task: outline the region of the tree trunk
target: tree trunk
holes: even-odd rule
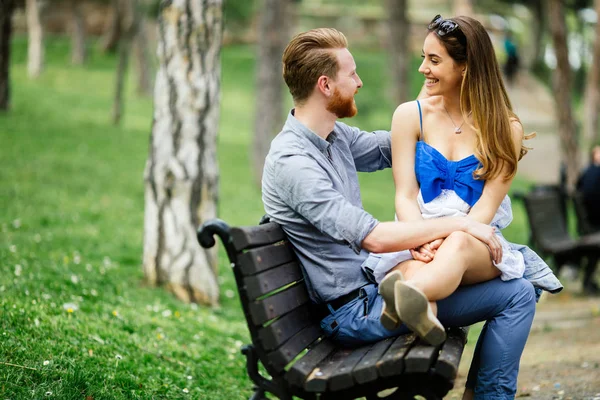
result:
[[[558,118],[558,128],[561,140],[562,154],[562,161],[566,168],[566,189],[570,194],[574,189],[579,171],[579,162],[577,140],[577,131],[572,111],[571,74],[570,66],[568,58],[567,35],[565,19],[565,11],[561,0],[548,0],[549,21],[550,29],[556,55],[557,62],[557,66],[553,74],[553,85],[554,89],[556,110]]]
[[[152,69],[151,60],[149,56],[148,40],[147,29],[144,17],[140,17],[139,26],[133,44],[135,55],[137,71],[137,94],[150,97],[152,93],[152,84],[151,71]]]
[[[84,65],[86,57],[85,28],[85,21],[81,6],[81,2],[77,0],[71,0],[72,20],[72,49],[71,60],[74,65]]]
[[[543,41],[547,23],[546,22],[546,14],[544,8],[544,0],[536,0],[531,2],[531,9],[533,16],[532,27],[534,43],[533,44],[533,57],[530,66],[535,66],[542,62],[543,62],[544,52],[544,48]]]
[[[474,14],[473,5],[471,0],[453,0],[453,15],[451,16],[468,16],[472,17]]]
[[[410,51],[409,47],[410,31],[410,26],[407,14],[408,8],[407,0],[386,0],[386,10],[389,16],[388,21],[388,42],[393,86],[392,90],[393,94],[393,98],[396,104],[401,104],[409,99],[408,69],[410,65]]]
[[[140,12],[138,6],[138,0],[120,0],[119,5],[121,18],[120,19],[121,24],[120,31],[122,33],[118,44],[119,52],[119,60],[117,66],[116,76],[115,95],[113,105],[112,123],[116,125],[120,122],[123,111],[123,94],[125,83],[126,75],[133,38],[136,34],[138,27]]]
[[[12,14],[14,7],[13,0],[0,0],[0,111],[5,111],[9,109],[10,103],[10,42],[12,30]]]
[[[29,76],[34,78],[40,75],[43,67],[44,61],[43,34],[43,29],[41,21],[41,6],[39,0],[26,0],[26,10],[28,34],[28,70]]]
[[[112,17],[108,21],[102,41],[101,48],[103,52],[112,52],[116,51],[118,43],[120,39],[121,35],[121,8],[119,0],[112,0],[112,4],[113,12]]]
[[[214,305],[218,302],[219,289],[216,278],[217,262],[216,251],[203,249],[197,244],[196,231],[201,223],[216,216],[218,188],[218,171],[216,147],[219,116],[220,90],[220,52],[222,37],[222,0],[174,0],[162,2],[159,14],[159,40],[158,44],[159,66],[155,85],[153,125],[148,159],[145,170],[145,218],[143,263],[146,279],[153,284],[165,284],[182,300]]]
[[[600,141],[599,128],[600,98],[600,20],[596,21],[595,38],[593,42],[593,56],[589,67],[586,81],[587,85],[585,96],[584,109],[584,134],[585,142],[589,144],[597,143]],[[594,7],[598,16],[600,16],[600,0],[595,0]]]
[[[255,122],[252,152],[252,163],[256,183],[260,186],[264,162],[272,139],[282,127],[284,114],[283,103],[282,55],[289,38],[290,5],[289,0],[263,0],[260,11],[256,87],[257,93],[255,113]]]

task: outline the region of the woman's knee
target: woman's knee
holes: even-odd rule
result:
[[[467,249],[472,248],[473,241],[477,240],[472,236],[464,232],[460,231],[455,231],[448,236],[443,242],[442,246],[450,247],[451,250],[456,251],[463,251]]]

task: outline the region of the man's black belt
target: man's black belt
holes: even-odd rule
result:
[[[330,305],[334,310],[336,310],[340,308],[349,302],[353,300],[358,297],[359,297],[362,287],[354,290],[333,300],[323,304],[323,307],[327,309],[326,305]],[[328,314],[328,309],[327,312]]]

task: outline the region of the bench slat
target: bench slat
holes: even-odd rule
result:
[[[259,297],[289,284],[303,279],[302,272],[297,262],[291,262],[258,274],[244,278],[244,282],[249,300],[254,300]]]
[[[260,300],[255,301],[250,303],[249,309],[252,321],[256,325],[261,325],[270,320],[281,316],[309,302],[308,293],[304,284],[300,284],[289,288],[270,297]]]
[[[409,350],[404,359],[404,364],[405,366],[404,373],[423,373],[427,372],[436,360],[439,352],[439,346],[430,346],[420,340]]]
[[[269,223],[257,226],[232,228],[231,231],[232,240],[235,248],[238,251],[252,247],[255,247],[274,243],[285,239],[285,234],[279,225],[275,223]]]
[[[259,338],[264,348],[269,351],[278,347],[303,328],[312,323],[316,322],[314,318],[314,313],[312,313],[312,308],[310,304],[306,304],[287,314],[282,317],[268,326],[259,330]]]
[[[466,341],[467,329],[457,329],[455,330],[451,330],[449,335],[441,350],[436,363],[435,366],[436,373],[440,375],[452,383],[457,375],[460,361]]]
[[[380,376],[385,377],[401,374],[404,370],[404,356],[416,340],[414,333],[397,337],[396,339],[388,349],[377,364],[378,371]]]
[[[324,339],[309,350],[307,354],[295,363],[291,367],[286,374],[285,377],[290,383],[299,388],[303,388],[308,375],[316,368],[316,366],[332,352],[334,351],[337,346],[330,339]]]
[[[378,378],[377,363],[390,346],[395,341],[395,337],[388,338],[376,343],[356,366],[353,371],[354,379],[359,383],[363,384],[375,381]]]
[[[322,332],[319,326],[315,325],[310,325],[298,333],[282,346],[268,354],[267,357],[272,366],[277,370],[282,371],[286,365],[290,363],[298,354],[322,336]]]
[[[295,257],[293,250],[288,241],[252,249],[238,255],[238,265],[240,266],[240,270],[244,276],[252,275],[265,270],[294,261]]]
[[[367,352],[374,346],[370,344],[352,350],[352,352],[346,357],[342,359],[334,365],[330,366],[330,370],[328,372],[329,376],[328,388],[332,391],[342,390],[354,386],[354,381],[352,373],[355,366],[360,362]],[[324,368],[322,372],[326,372]]]

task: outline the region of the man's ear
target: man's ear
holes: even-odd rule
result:
[[[317,85],[318,90],[325,95],[330,95],[332,91],[330,84],[332,80],[328,77],[324,75],[323,75],[318,78]]]

